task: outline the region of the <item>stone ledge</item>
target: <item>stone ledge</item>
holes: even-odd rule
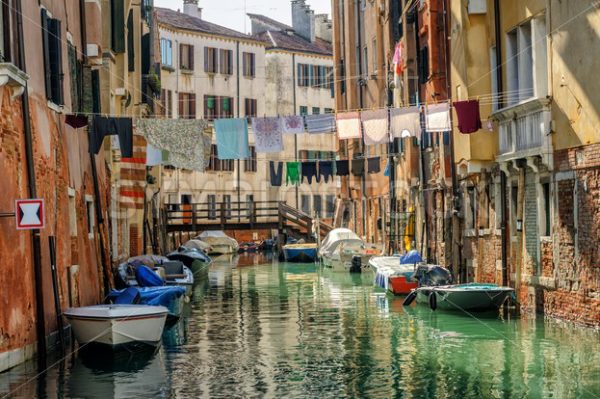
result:
[[[13,100],[24,92],[29,75],[19,69],[18,67],[11,63],[0,63],[0,87],[6,85],[11,88],[12,92],[11,96]]]

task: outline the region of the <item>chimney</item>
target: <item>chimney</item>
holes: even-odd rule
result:
[[[198,8],[198,0],[184,0],[184,13],[187,15],[201,19],[202,12],[202,8]]]
[[[292,26],[298,35],[312,42],[315,42],[315,24],[314,11],[310,9],[310,6],[306,4],[306,0],[291,0],[292,12]]]
[[[327,42],[332,43],[332,21],[329,19],[327,14],[316,14],[315,17],[315,36]]]

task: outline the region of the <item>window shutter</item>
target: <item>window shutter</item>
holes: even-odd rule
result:
[[[255,55],[253,52],[251,55],[251,76],[254,77],[256,76],[255,56]]]
[[[247,63],[248,65],[248,54],[250,53],[243,53],[243,74],[244,76],[248,76],[250,75],[249,73]]]
[[[111,0],[111,40],[112,48],[115,53],[125,53],[125,30],[124,4],[123,0]]]
[[[43,57],[44,61],[45,81],[45,85],[46,95],[47,99],[51,99],[52,94],[51,81],[50,59],[49,50],[49,28],[48,23],[49,19],[47,14],[46,9],[42,9],[41,12],[42,36],[43,42],[43,50],[44,52]]]
[[[205,72],[209,72],[209,51],[208,47],[204,47],[204,70]]]
[[[50,35],[49,40],[49,48],[50,60],[52,100],[56,105],[63,105],[63,83],[62,54],[61,20],[53,19],[49,19],[48,23]]]
[[[189,118],[191,119],[195,119],[196,117],[196,94],[189,94]]]
[[[184,53],[183,48],[184,50],[184,46],[183,44],[179,44],[179,65],[180,69],[185,69],[184,66],[185,66]]]
[[[298,80],[297,84],[298,86],[302,86],[302,64],[297,64],[297,80]]]
[[[233,52],[232,50],[228,50],[228,64],[227,62],[228,68],[228,74],[231,75],[233,74]]]
[[[179,93],[178,110],[178,114],[179,118],[185,118],[184,113],[184,106],[185,104],[184,97],[183,93]]]
[[[127,39],[128,71],[131,72],[135,71],[135,56],[134,35],[133,12],[134,11],[130,11],[128,16],[127,25]]]
[[[194,56],[195,54],[193,45],[189,45],[188,48],[188,55],[189,59],[188,66],[190,70],[194,70]]]

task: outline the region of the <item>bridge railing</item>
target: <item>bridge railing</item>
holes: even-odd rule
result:
[[[302,230],[306,232],[307,238],[311,238],[314,219],[310,216],[284,203],[279,203],[279,224],[280,222],[279,231],[283,230],[285,224],[293,224],[298,230]],[[333,229],[334,227],[320,220],[319,223],[320,232],[323,237]]]

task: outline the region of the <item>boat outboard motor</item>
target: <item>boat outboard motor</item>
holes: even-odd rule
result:
[[[447,285],[452,283],[452,276],[448,269],[435,265],[419,265],[413,276],[419,283],[419,286],[434,286]]]
[[[357,255],[354,255],[352,258],[350,270],[349,269],[350,273],[361,273],[362,261],[361,256]]]

